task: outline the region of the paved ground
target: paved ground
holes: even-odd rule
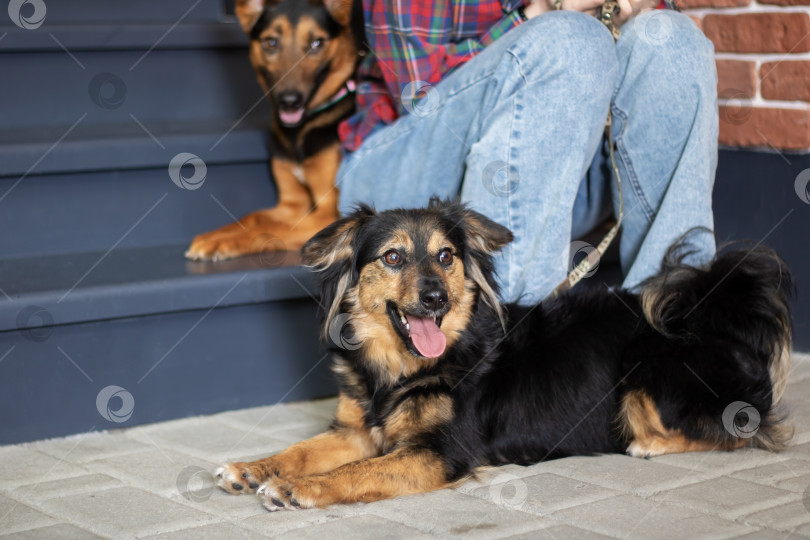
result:
[[[511,466],[488,470],[457,489],[381,502],[302,511],[268,513],[253,496],[230,496],[212,487],[211,470],[223,460],[258,458],[325,429],[334,410],[335,399],[244,410],[105,433],[97,433],[0,448],[0,536],[47,539],[112,537],[124,538],[160,536],[167,539],[244,538],[362,539],[456,537],[489,538],[748,538],[779,539],[810,536],[810,357],[796,357],[787,396],[797,431],[791,448],[778,455],[756,450],[665,456],[646,461],[621,455],[564,459],[528,467]]]

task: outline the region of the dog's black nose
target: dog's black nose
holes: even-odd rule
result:
[[[419,294],[420,301],[425,308],[432,311],[438,311],[448,302],[448,296],[446,290],[437,288],[428,290],[424,290]]]
[[[303,95],[299,92],[295,91],[286,91],[282,92],[278,95],[278,99],[280,107],[287,109],[298,109],[302,107],[304,103]]]

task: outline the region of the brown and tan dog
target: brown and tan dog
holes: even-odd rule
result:
[[[259,82],[273,106],[271,167],[278,191],[278,205],[252,213],[237,222],[195,237],[186,253],[187,258],[220,260],[273,249],[299,250],[306,240],[338,217],[337,208],[338,192],[334,184],[341,157],[337,128],[338,123],[354,111],[353,80],[358,56],[356,43],[350,31],[352,0],[236,0],[236,13],[242,27],[250,39],[250,58]]]
[[[513,237],[506,228],[457,203],[433,201],[427,209],[375,211],[366,206],[330,225],[303,246],[303,261],[317,270],[324,342],[330,348],[340,389],[335,419],[328,431],[261,460],[223,464],[215,473],[219,487],[231,494],[255,493],[268,510],[322,507],[338,503],[369,502],[448,487],[474,475],[478,468],[512,463],[525,465],[566,456],[623,453],[646,458],[661,454],[756,447],[773,450],[783,449],[792,434],[780,405],[790,367],[791,320],[788,299],[792,288],[789,270],[775,254],[763,246],[721,251],[707,267],[697,269],[681,262],[690,245],[686,237],[673,246],[662,264],[661,272],[643,283],[639,293],[618,289],[572,290],[534,306],[499,303],[493,258]]]

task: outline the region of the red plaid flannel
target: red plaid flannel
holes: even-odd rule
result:
[[[403,95],[407,105],[414,96],[403,94],[419,90],[424,84],[435,85],[449,72],[471,58],[485,47],[522,21],[516,9],[528,4],[530,0],[363,0],[367,44],[370,51],[360,64],[356,97],[358,112],[339,126],[339,134],[345,148],[350,151],[356,150],[367,136],[379,126],[391,123],[407,111],[402,102]]]

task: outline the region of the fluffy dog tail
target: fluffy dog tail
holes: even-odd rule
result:
[[[717,339],[728,345],[729,353],[736,359],[738,368],[747,375],[768,370],[771,392],[770,407],[761,416],[756,434],[748,441],[754,446],[772,450],[783,449],[792,436],[792,428],[785,423],[786,416],[780,406],[790,370],[791,334],[791,315],[788,301],[793,292],[793,279],[785,263],[773,250],[759,244],[728,246],[721,250],[706,268],[694,268],[682,262],[691,253],[687,241],[684,236],[668,250],[662,265],[662,272],[642,284],[641,301],[644,317],[654,329],[669,339],[690,341],[706,339]]]

